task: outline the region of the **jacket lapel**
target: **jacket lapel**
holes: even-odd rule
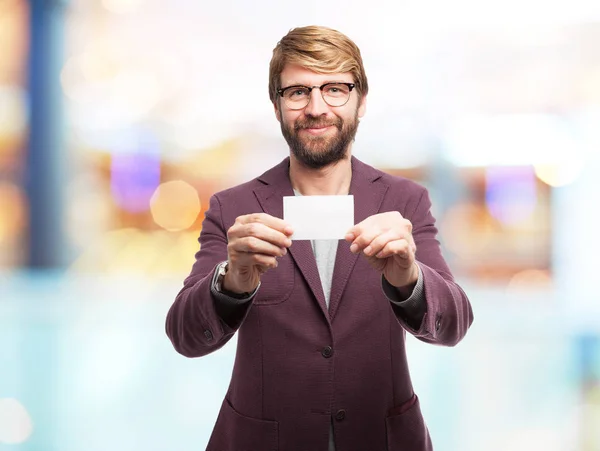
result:
[[[352,157],[352,179],[349,193],[354,196],[354,221],[356,225],[368,217],[380,212],[381,205],[388,188],[386,184],[376,181],[380,178],[381,173]],[[336,313],[345,288],[358,258],[364,258],[358,254],[353,254],[350,250],[350,244],[342,239],[338,245],[333,275],[330,298],[329,314],[332,322]]]
[[[256,196],[265,213],[279,218],[283,218],[283,196],[293,196],[294,194],[289,177],[289,158],[286,158],[283,162],[268,171],[258,179],[266,185],[253,190]],[[329,322],[329,316],[314,254],[311,244],[309,240],[294,241],[289,251],[318,302],[325,317]]]

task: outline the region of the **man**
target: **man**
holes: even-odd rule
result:
[[[359,49],[347,36],[328,28],[312,26],[291,30],[275,47],[270,66],[269,94],[291,155],[253,181],[212,195],[199,240],[201,245],[191,272],[168,314],[165,328],[176,350],[187,357],[200,357],[220,348],[239,331],[233,376],[207,448],[211,451],[400,451],[423,451],[433,449],[411,382],[405,350],[405,331],[428,343],[453,346],[463,338],[473,319],[470,303],[462,289],[456,284],[441,254],[427,190],[411,181],[383,173],[351,157],[351,148],[360,118],[365,114],[368,85]],[[355,224],[341,241],[290,241],[293,229],[282,220],[284,195],[346,195],[355,196]]]

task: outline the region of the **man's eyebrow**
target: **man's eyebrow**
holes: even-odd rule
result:
[[[301,86],[310,87],[315,85],[300,83],[302,82],[290,82],[287,84],[282,85],[286,87],[287,87]],[[321,86],[325,84],[334,83],[351,83],[353,82],[343,81],[338,79],[336,80],[328,80],[323,82],[315,86]]]

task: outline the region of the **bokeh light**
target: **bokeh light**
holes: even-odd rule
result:
[[[522,167],[499,167],[493,166],[486,169],[486,201],[487,207],[493,217],[505,224],[510,225],[519,223],[529,218],[534,212],[537,202],[537,197],[534,172],[530,166]]]
[[[142,212],[148,210],[151,196],[160,182],[161,166],[160,156],[157,148],[151,137],[140,134],[136,134],[128,139],[132,142],[124,142],[121,149],[114,151],[111,157],[111,192],[116,203],[125,210],[132,213]]]
[[[151,210],[153,218],[157,225],[169,231],[180,231],[189,228],[196,220],[200,212],[201,205],[199,197],[196,189],[186,182],[180,181],[172,181],[161,184],[156,190],[151,199]]]
[[[164,275],[185,273],[193,262],[194,253],[198,251],[198,232],[194,230],[180,232],[176,234],[165,230],[144,231],[136,228],[125,228],[107,232],[90,242],[70,268],[70,273],[95,273],[100,272],[114,275],[135,273]]]
[[[26,201],[25,196],[21,189],[12,183],[0,181],[0,244],[14,236],[21,230],[25,222],[26,210]]]
[[[26,24],[28,20],[29,13],[28,2],[16,0],[2,0],[0,4],[0,85],[14,78],[21,71],[22,57],[26,52],[27,46],[27,31]]]
[[[461,203],[454,206],[447,211],[440,222],[440,232],[447,247],[450,251],[462,258],[469,258],[474,256],[483,251],[487,244],[493,239],[494,227],[492,222],[489,217],[481,207],[475,204],[467,203]]]
[[[18,400],[11,398],[0,398],[0,443],[11,444],[18,444],[23,443],[28,440],[33,430],[33,426],[32,421],[26,409]]]
[[[540,180],[552,187],[562,187],[570,184],[576,181],[584,170],[584,163],[583,159],[573,157],[558,164],[541,164],[535,165],[535,174]]]
[[[507,286],[507,291],[537,290],[551,288],[553,281],[548,271],[535,269],[528,269],[519,272],[512,277]]]
[[[6,86],[0,85],[0,140],[20,134],[25,130],[27,121],[26,96],[22,88],[15,86]]]

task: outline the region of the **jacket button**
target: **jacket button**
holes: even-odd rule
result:
[[[328,358],[329,358],[332,356],[333,352],[333,350],[331,346],[326,346],[326,347],[322,349],[321,353],[323,357]]]
[[[207,341],[211,341],[213,339],[213,335],[211,331],[209,330],[205,330],[204,333],[204,335]]]
[[[340,421],[344,420],[346,415],[346,411],[344,409],[339,409],[335,415],[335,419],[338,421]]]

